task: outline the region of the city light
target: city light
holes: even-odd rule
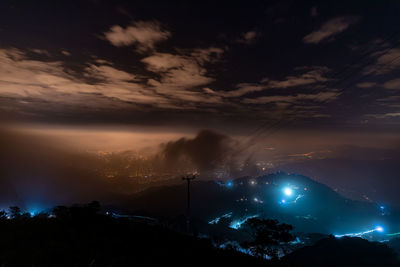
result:
[[[218,224],[222,217],[223,218],[231,218],[232,216],[232,212],[228,212],[230,213],[227,213],[221,216],[217,217],[214,219],[208,222],[208,224]]]
[[[293,194],[293,190],[291,188],[287,187],[283,189],[283,191],[286,196],[291,196]]]
[[[340,238],[345,236],[352,237],[360,237],[366,234],[372,233],[374,232],[378,232],[382,233],[384,230],[385,229],[381,226],[378,226],[373,229],[361,232],[356,233],[352,233],[337,235],[335,235],[336,238]]]
[[[249,219],[258,217],[260,215],[250,215],[252,216],[248,216],[242,219],[236,220],[232,222],[231,223],[229,227],[233,229],[239,229],[243,223],[244,223]]]

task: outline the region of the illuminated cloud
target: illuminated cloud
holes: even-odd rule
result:
[[[92,64],[84,70],[86,71],[85,75],[89,77],[94,77],[102,80],[117,81],[131,81],[135,80],[135,76],[131,74],[121,70],[119,70],[110,66],[104,65],[97,66]]]
[[[396,78],[396,79],[391,80],[384,83],[384,88],[389,89],[400,89],[400,78]]]
[[[146,77],[124,71],[115,67],[111,62],[96,58],[93,63],[87,63],[82,72],[77,75],[67,69],[62,61],[43,61],[30,59],[23,51],[16,49],[0,49],[0,96],[15,99],[19,99],[25,103],[40,100],[49,102],[46,106],[40,107],[46,109],[51,109],[50,104],[60,104],[77,107],[89,107],[95,109],[103,108],[121,109],[129,104],[134,110],[139,105],[146,105],[151,108],[174,109],[196,109],[198,105],[213,105],[222,103],[221,97],[217,95],[212,95],[197,87],[211,83],[215,80],[207,75],[207,70],[204,65],[218,60],[222,53],[222,49],[212,47],[205,49],[194,49],[181,54],[156,53],[149,57],[142,59],[148,70],[157,74],[161,78]],[[181,105],[184,100],[186,105]]]
[[[69,51],[65,50],[61,50],[61,54],[65,55],[66,56],[71,56],[71,53]]]
[[[97,83],[89,83],[72,75],[65,70],[62,62],[58,61],[41,61],[28,59],[22,51],[15,49],[0,49],[0,82],[1,88],[0,95],[10,97],[37,99],[45,100],[54,103],[60,102],[72,105],[80,103],[86,105],[96,106],[99,97],[109,98],[109,105],[113,105],[114,98],[121,101],[131,101],[135,103],[142,104],[163,105],[167,100],[158,96],[150,91],[144,90],[140,84],[131,81],[135,79],[134,75],[106,65],[89,65],[85,70],[83,77],[97,80]],[[79,99],[89,94],[94,98],[90,102],[82,103]],[[101,106],[104,106],[104,101],[101,101]]]
[[[396,48],[388,49],[385,44],[384,44],[381,50],[373,54],[372,57],[376,58],[376,62],[373,64],[371,64],[364,68],[363,73],[363,74],[367,74],[369,75],[373,74],[376,75],[380,75],[390,73],[396,70],[400,67],[400,48]]]
[[[319,29],[312,32],[304,37],[303,40],[306,43],[318,44],[322,41],[334,36],[344,31],[351,25],[357,22],[358,22],[359,18],[355,17],[336,17],[324,23]]]
[[[329,79],[323,75],[330,70],[326,67],[316,67],[302,74],[295,76],[288,76],[282,80],[271,80],[267,78],[262,79],[260,83],[254,84],[244,83],[238,84],[238,88],[235,90],[229,91],[222,93],[223,96],[228,97],[237,97],[242,96],[249,93],[254,92],[262,91],[267,89],[296,87],[301,86],[314,84],[327,81]]]
[[[395,112],[397,113],[387,113],[386,112],[385,117],[400,117],[400,112]]]
[[[159,94],[168,95],[174,94],[173,95],[181,100],[197,102],[208,102],[213,103],[220,102],[221,98],[218,96],[207,94],[202,90],[195,90],[194,88],[209,84],[215,80],[215,79],[207,75],[207,70],[204,65],[216,61],[224,51],[219,48],[209,48],[207,49],[196,49],[186,54],[156,53],[141,60],[146,66],[148,70],[159,75],[159,79],[148,79],[148,85],[156,90]]]
[[[373,87],[377,85],[375,82],[363,82],[356,84],[357,87],[362,88],[369,88]]]
[[[277,102],[297,103],[301,103],[307,101],[323,102],[336,100],[335,99],[340,95],[336,92],[318,92],[320,93],[312,94],[302,94],[282,96],[266,96],[255,98],[245,98],[242,102],[249,104],[261,104]]]
[[[167,40],[171,35],[169,31],[163,29],[159,23],[155,21],[136,21],[131,25],[124,28],[118,25],[112,26],[108,32],[104,33],[104,38],[116,47],[127,46],[135,45],[138,51],[142,53],[150,50],[154,50],[155,44],[162,41]]]
[[[50,54],[47,50],[41,49],[31,49],[31,51],[37,54],[43,55],[46,56],[50,56]]]

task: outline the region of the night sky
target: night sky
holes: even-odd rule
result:
[[[147,155],[177,144],[190,145],[193,140],[201,149],[220,140],[230,140],[226,153],[240,154],[237,160],[270,163],[274,170],[281,169],[307,175],[353,197],[388,202],[397,205],[400,199],[396,191],[399,185],[400,131],[400,3],[396,1],[110,1],[5,1],[0,2],[0,114],[3,151],[1,157],[8,162],[1,182],[22,199],[29,191],[29,196],[44,195],[60,181],[63,187],[66,182],[64,169],[71,169],[73,163],[60,167],[74,153],[137,151]],[[68,186],[85,188],[84,175]],[[49,159],[56,161],[51,167],[58,171],[47,172]],[[224,156],[217,151],[213,154],[218,161]],[[61,199],[73,201],[70,197],[66,192]],[[195,134],[207,128],[206,136]],[[22,165],[25,174],[16,173]],[[27,164],[33,157],[38,163]],[[193,154],[192,159],[204,159]],[[29,165],[35,175],[29,175]],[[59,158],[53,159],[53,153],[57,153]],[[186,137],[181,143],[175,140]]]

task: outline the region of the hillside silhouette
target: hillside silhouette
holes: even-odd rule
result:
[[[155,225],[137,222],[124,218],[115,218],[97,213],[99,207],[95,202],[85,206],[59,207],[54,209],[53,218],[49,218],[47,214],[43,213],[31,218],[26,214],[15,215],[13,219],[8,219],[4,216],[0,216],[0,266],[159,266],[164,265],[168,262],[174,266],[201,266],[218,265],[243,266],[247,265],[260,266],[264,263],[262,260],[231,250],[216,249],[208,239],[202,239],[173,231],[160,224]]]
[[[395,252],[384,244],[377,242],[370,242],[364,239],[347,237],[341,238],[336,238],[332,237],[320,240],[315,245],[301,248],[294,252],[284,257],[281,261],[281,266],[347,266],[399,266],[400,263]]]
[[[373,227],[372,223],[383,222],[388,230],[391,226],[396,227],[396,222],[399,217],[399,211],[393,210],[383,217],[382,212],[376,204],[352,200],[345,198],[327,186],[317,182],[305,176],[280,172],[254,178],[246,177],[226,182],[196,181],[192,183],[192,214],[205,221],[209,221],[228,213],[232,213],[231,220],[239,219],[248,216],[257,214],[262,217],[276,219],[293,225],[298,232],[316,232],[328,234],[335,233],[358,232],[360,227],[366,228]],[[186,185],[182,184],[177,186],[155,187],[119,201],[118,206],[138,212],[143,212],[155,216],[177,216],[185,210]],[[290,185],[293,189],[293,196],[285,203],[281,203],[285,196],[282,190]]]

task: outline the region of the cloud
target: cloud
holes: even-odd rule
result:
[[[31,51],[37,54],[48,56],[48,57],[51,56],[49,52],[47,50],[41,49],[31,49]]]
[[[196,49],[187,53],[176,54],[166,53],[156,53],[141,60],[149,71],[153,72],[159,75],[158,79],[148,79],[148,85],[155,89],[160,94],[164,94],[173,95],[181,100],[197,102],[220,102],[220,97],[207,95],[201,90],[193,90],[197,87],[209,84],[215,80],[215,79],[207,75],[207,70],[205,66],[207,63],[211,63],[219,59],[224,50],[217,48],[208,48],[206,49]]]
[[[249,104],[261,104],[278,102],[295,103],[303,103],[307,101],[321,102],[332,101],[336,99],[339,94],[336,92],[318,92],[320,93],[312,94],[304,94],[288,95],[284,95],[278,96],[280,95],[272,96],[264,96],[256,98],[245,98],[242,102]]]
[[[330,20],[326,22],[317,30],[312,32],[304,37],[303,40],[306,44],[307,43],[317,44],[326,39],[334,36],[346,30],[350,25],[354,24],[359,21],[359,17],[350,16],[348,17],[337,17]]]
[[[367,117],[372,117],[378,119],[385,119],[396,118],[396,120],[399,116],[400,118],[400,112],[390,112],[392,113],[376,114],[366,114]]]
[[[171,35],[169,31],[163,29],[159,23],[155,21],[136,21],[131,25],[124,28],[118,25],[112,26],[109,31],[104,33],[104,38],[116,47],[127,46],[135,45],[138,52],[142,53],[148,51],[154,50],[155,44],[162,41],[167,40]]]
[[[86,70],[85,76],[95,78],[102,80],[117,81],[132,81],[136,80],[134,75],[121,70],[119,70],[110,66],[104,65],[100,65],[98,66],[93,64],[89,64],[91,65],[84,69]]]
[[[383,49],[373,54],[372,57],[376,58],[376,60],[375,64],[372,64],[364,68],[363,73],[363,74],[368,75],[374,74],[375,75],[380,75],[390,73],[396,70],[400,67],[400,48],[394,48],[388,49],[384,46]]]
[[[104,99],[100,101],[100,97],[108,99],[109,107],[113,106],[115,100],[128,101],[139,104],[150,104],[156,106],[162,106],[169,101],[144,88],[141,84],[134,82],[130,82],[135,79],[135,75],[123,71],[107,65],[96,65],[90,64],[84,71],[82,76],[88,79],[96,80],[96,83],[89,83],[84,79],[73,76],[65,68],[62,62],[58,61],[41,61],[28,59],[22,51],[15,49],[0,49],[0,84],[1,88],[0,95],[9,97],[20,98],[39,99],[47,101],[51,103],[65,103],[71,105],[82,105],[96,107],[99,105],[96,101],[100,102],[103,109],[105,106]],[[82,103],[81,98],[89,93],[92,97],[92,101]]]
[[[397,112],[393,113],[387,113],[386,112],[385,117],[400,117],[400,112]]]
[[[16,49],[0,49],[0,97],[25,104],[23,106],[3,105],[1,109],[8,112],[29,114],[25,110],[31,110],[30,116],[41,116],[52,109],[56,109],[62,112],[67,109],[89,108],[93,111],[98,110],[119,110],[128,108],[135,109],[146,106],[147,110],[170,109],[179,109],[194,110],[201,106],[203,111],[207,111],[207,107],[223,103],[221,96],[207,92],[200,88],[214,81],[216,79],[207,75],[207,65],[219,60],[223,50],[218,48],[211,47],[203,49],[194,49],[176,54],[156,53],[142,60],[148,70],[155,73],[155,75],[147,75],[131,73],[116,67],[110,62],[95,58],[85,66],[79,74],[67,68],[62,61],[50,61],[32,60],[23,51]]]
[[[180,161],[186,158],[201,171],[206,171],[214,169],[223,163],[227,153],[232,151],[231,142],[228,136],[208,130],[202,130],[192,139],[182,138],[178,140],[169,142],[163,145],[162,153],[166,161],[169,166],[177,166]]]
[[[160,154],[166,166],[174,172],[188,166],[200,173],[200,178],[208,178],[211,176],[225,176],[219,178],[225,178],[240,177],[248,175],[254,175],[254,164],[251,159],[251,152],[246,149],[241,149],[243,144],[239,141],[229,136],[210,130],[200,130],[194,138],[181,138],[177,140],[162,144]]]
[[[399,108],[400,106],[400,96],[396,95],[392,95],[394,96],[389,96],[377,99],[376,101],[378,101],[381,105],[395,108]]]
[[[400,89],[400,78],[397,78],[386,82],[383,84],[384,88],[389,89]]]
[[[377,85],[375,82],[360,82],[362,83],[357,83],[356,86],[360,88],[369,88],[373,87]]]
[[[267,78],[262,79],[260,83],[252,84],[248,83],[244,83],[238,84],[236,90],[227,91],[220,94],[226,97],[239,97],[252,92],[257,92],[262,91],[267,89],[296,87],[300,86],[309,85],[317,83],[324,82],[328,80],[328,78],[324,76],[325,73],[330,71],[330,69],[326,67],[313,67],[312,69],[302,74],[295,76],[288,76],[282,80],[271,80]]]
[[[261,34],[254,30],[253,30],[251,31],[250,31],[243,33],[241,37],[237,40],[238,43],[251,44],[255,42],[257,38]]]
[[[65,55],[66,56],[71,56],[71,53],[69,51],[65,50],[61,50],[61,54]]]

